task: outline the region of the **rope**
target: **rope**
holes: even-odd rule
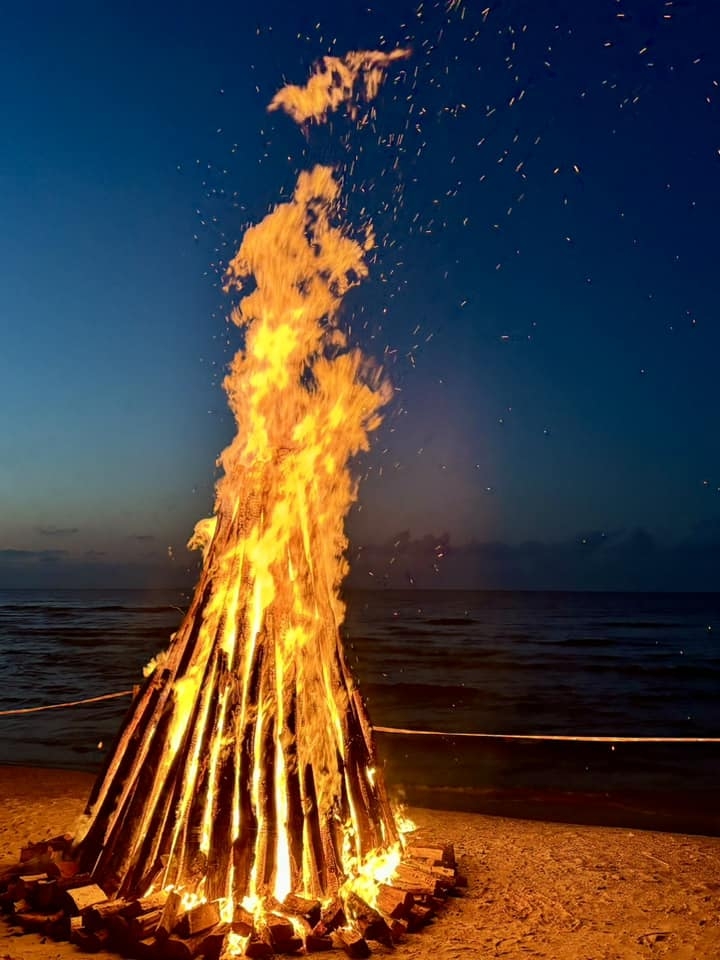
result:
[[[6,716],[26,714],[93,703],[101,701],[124,697],[132,695],[133,690],[128,690],[114,693],[102,695],[91,698],[55,704],[7,710],[0,711],[0,716]]]
[[[625,737],[574,735],[510,734],[471,732],[457,732],[395,728],[382,726],[373,726],[375,732],[396,735],[408,735],[437,736],[453,738],[472,738],[510,740],[556,741],[610,743],[720,743],[720,738],[690,737]],[[130,696],[134,693],[132,689],[108,694],[85,699],[55,704],[0,711],[0,716],[20,715],[93,703]]]
[[[623,737],[576,735],[508,734],[492,733],[436,731],[394,728],[379,726],[372,728],[377,732],[392,734],[434,736],[440,736],[453,738],[464,737],[469,737],[490,739],[513,740],[569,741],[582,742],[619,743],[623,742],[644,743],[720,743],[720,738],[688,737]]]

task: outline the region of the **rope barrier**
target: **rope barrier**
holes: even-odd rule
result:
[[[106,700],[115,699],[132,695],[133,689],[116,693],[107,694],[81,700],[72,701],[56,704],[6,710],[0,711],[0,716],[6,716],[26,714],[38,712],[82,705]]]
[[[559,741],[582,742],[613,743],[720,743],[720,738],[692,737],[623,737],[580,735],[509,734],[472,732],[458,732],[408,729],[379,726],[373,726],[375,732],[396,735],[411,735],[508,740]],[[20,715],[82,705],[130,696],[134,693],[132,689],[80,700],[48,705],[0,711],[0,716]]]
[[[576,741],[582,742],[619,743],[623,742],[642,743],[720,743],[720,738],[688,737],[626,737],[575,735],[510,734],[490,733],[437,731],[405,729],[377,726],[373,727],[376,732],[407,735],[440,736],[454,738],[465,737],[508,740]]]

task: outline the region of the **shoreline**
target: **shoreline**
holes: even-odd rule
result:
[[[410,937],[395,951],[399,960],[469,960],[474,956],[545,960],[638,960],[649,956],[680,960],[703,960],[720,954],[720,882],[716,865],[720,862],[720,838],[643,830],[519,819],[453,810],[432,810],[412,807],[408,810],[423,836],[453,842],[462,871],[468,876],[470,886],[463,898],[453,899],[431,927]],[[93,774],[63,770],[0,766],[0,863],[17,860],[21,845],[67,831],[82,811],[94,779]],[[18,936],[0,922],[0,958],[12,960],[75,960],[88,956],[71,944],[46,941],[34,934]],[[113,960],[117,955],[103,952],[92,955],[101,960]]]

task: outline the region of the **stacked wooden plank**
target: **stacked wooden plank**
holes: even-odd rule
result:
[[[457,895],[466,882],[457,869],[452,845],[414,842],[406,848],[404,858],[390,884],[379,884],[375,907],[353,892],[326,903],[290,894],[282,903],[270,900],[261,923],[239,906],[235,909],[232,923],[222,922],[220,901],[203,902],[185,911],[178,893],[164,891],[133,899],[109,898],[91,876],[78,874],[70,837],[64,836],[22,849],[20,862],[0,872],[0,906],[22,929],[58,940],[70,940],[89,953],[105,948],[139,960],[226,960],[238,956],[265,958],[281,955],[299,955],[339,950],[356,959],[370,956],[372,942],[391,947],[422,928],[434,918],[449,896]]]

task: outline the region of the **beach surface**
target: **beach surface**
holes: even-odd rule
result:
[[[470,960],[501,957],[510,960],[629,960],[665,957],[675,960],[708,959],[720,956],[720,838],[605,827],[569,825],[474,814],[411,808],[408,812],[424,836],[454,842],[461,870],[468,876],[469,887],[462,898],[453,899],[430,927],[412,936],[393,953],[400,960]],[[0,865],[17,860],[21,845],[71,831],[93,783],[92,774],[17,767],[0,767]],[[89,956],[68,943],[56,943],[32,934],[21,934],[2,921],[0,925],[0,960],[69,960]],[[91,956],[109,960],[117,955],[100,951]],[[378,945],[372,955],[379,956],[390,952]]]

